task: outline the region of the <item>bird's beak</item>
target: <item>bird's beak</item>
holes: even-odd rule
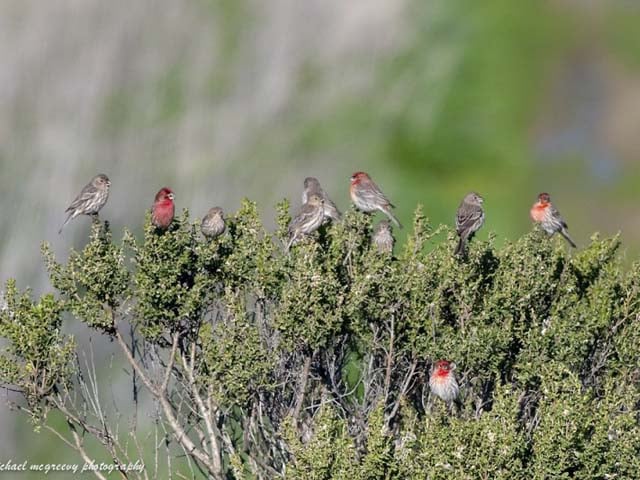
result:
[[[456,369],[457,367],[456,363],[454,362],[450,362],[450,370],[452,371]]]
[[[168,196],[169,199],[174,200],[175,197],[173,193],[170,193]]]

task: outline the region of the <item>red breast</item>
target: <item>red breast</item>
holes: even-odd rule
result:
[[[532,207],[530,211],[530,215],[533,221],[538,223],[542,222],[545,218],[547,209],[551,203],[538,201]]]

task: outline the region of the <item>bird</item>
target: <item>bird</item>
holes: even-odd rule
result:
[[[173,191],[167,187],[163,187],[157,192],[152,209],[152,215],[151,220],[153,225],[160,230],[166,230],[174,219],[175,207],[173,201],[175,197]]]
[[[388,220],[381,220],[375,228],[372,237],[372,241],[376,248],[379,253],[392,253],[394,245],[395,240],[392,234],[392,228]]]
[[[93,216],[95,218],[108,200],[109,190],[111,183],[106,174],[98,174],[92,178],[90,182],[83,187],[81,191],[64,212],[68,212],[68,216],[58,231],[60,235],[64,227],[69,221],[81,214]]]
[[[483,225],[485,217],[484,211],[482,206],[484,201],[482,196],[474,192],[469,192],[463,199],[458,208],[456,218],[456,229],[459,239],[454,254],[461,255],[465,253],[468,242],[473,236]]]
[[[379,211],[385,214],[398,228],[402,228],[402,226],[391,210],[394,206],[387,198],[380,189],[373,181],[367,173],[363,172],[356,172],[350,178],[350,195],[353,202],[358,209],[366,213],[371,213]]]
[[[223,234],[226,228],[223,209],[219,207],[213,207],[208,212],[203,219],[201,223],[201,231],[204,236],[209,239],[213,239]]]
[[[568,234],[568,226],[561,216],[560,213],[551,202],[549,193],[543,193],[538,194],[538,199],[531,208],[530,213],[531,219],[536,223],[540,224],[544,231],[550,236],[556,233],[560,233],[574,249],[578,247]]]
[[[328,196],[321,186],[318,180],[314,177],[307,177],[304,181],[304,189],[302,195],[302,202],[303,204],[307,203],[309,196],[314,193],[318,194],[324,201],[324,210],[325,222],[330,221],[339,221],[341,218],[341,214],[333,201]]]
[[[435,362],[430,375],[429,382],[429,386],[432,393],[448,404],[450,404],[458,398],[459,392],[459,386],[454,373],[456,366],[454,362],[442,359]]]
[[[300,238],[317,230],[323,224],[324,218],[324,201],[320,195],[315,193],[310,195],[307,202],[303,204],[297,214],[291,221],[288,227],[289,239],[286,249],[288,251],[292,245],[296,243]]]

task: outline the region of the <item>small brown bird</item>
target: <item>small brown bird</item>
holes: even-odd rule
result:
[[[309,196],[314,193],[319,195],[324,201],[324,210],[325,222],[330,221],[339,221],[341,218],[341,214],[333,201],[328,196],[321,186],[318,180],[314,177],[307,177],[304,181],[304,189],[302,195],[302,202],[303,204],[307,203]]]
[[[381,190],[372,180],[366,172],[355,172],[350,179],[350,195],[353,202],[358,209],[366,213],[372,213],[376,211],[380,211],[386,215],[398,228],[402,228],[402,226],[391,210],[394,207]]]
[[[151,220],[153,225],[160,230],[166,230],[173,220],[175,212],[174,198],[174,193],[167,186],[158,191],[155,197],[154,203],[152,207],[152,216]]]
[[[203,219],[201,223],[201,233],[208,239],[213,239],[223,234],[226,228],[223,209],[219,207],[213,207],[208,212]]]
[[[538,201],[534,203],[530,211],[530,215],[533,221],[539,224],[546,232],[550,236],[556,233],[560,233],[574,249],[576,245],[569,235],[567,228],[568,226],[561,216],[559,211],[554,207],[550,200],[550,195],[547,193],[540,193],[538,197]]]
[[[324,202],[321,196],[317,194],[311,194],[308,199],[307,203],[303,204],[295,217],[291,221],[288,228],[289,237],[289,241],[286,247],[286,251],[301,238],[317,230],[322,224],[324,220]]]
[[[108,200],[109,190],[111,183],[108,177],[104,174],[97,174],[88,184],[83,187],[81,191],[65,211],[69,214],[59,230],[59,235],[64,227],[69,221],[82,214],[97,217],[98,213]]]
[[[459,386],[454,373],[456,367],[456,363],[446,360],[438,360],[433,366],[429,381],[429,385],[431,392],[448,404],[457,399],[459,392]]]
[[[392,253],[395,241],[395,240],[392,234],[392,228],[388,220],[381,220],[375,228],[372,237],[372,242],[376,247],[379,253],[389,254]]]
[[[462,255],[466,252],[467,242],[472,238],[476,231],[482,227],[485,217],[484,211],[482,206],[483,202],[483,198],[475,192],[471,192],[466,195],[459,206],[456,217],[456,230],[459,237],[459,240],[454,253],[456,255]]]

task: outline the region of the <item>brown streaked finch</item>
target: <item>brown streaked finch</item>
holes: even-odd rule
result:
[[[151,223],[157,228],[161,230],[166,230],[173,220],[175,211],[174,198],[174,194],[171,189],[167,187],[163,187],[158,192],[155,197],[154,203],[152,207],[152,212]]]
[[[466,251],[467,243],[473,236],[483,225],[485,217],[483,206],[483,198],[478,194],[474,192],[469,192],[463,199],[457,210],[456,221],[456,229],[459,239],[454,254],[457,255],[463,255]]]
[[[289,240],[286,249],[288,251],[292,245],[296,243],[301,238],[317,230],[323,224],[324,218],[324,202],[321,196],[317,194],[311,194],[308,199],[307,203],[303,204],[299,211],[291,221],[288,228]]]
[[[97,217],[98,213],[108,200],[109,190],[111,183],[108,177],[104,174],[98,174],[92,178],[90,182],[82,188],[82,190],[65,211],[68,215],[65,221],[60,228],[58,233],[60,234],[65,225],[71,220],[82,214]]]
[[[213,239],[223,234],[226,228],[223,209],[219,207],[213,207],[208,212],[203,219],[201,223],[201,233],[208,239]]]
[[[376,184],[372,180],[366,172],[355,172],[350,179],[350,196],[355,206],[360,210],[366,213],[371,213],[379,211],[385,214],[398,228],[402,228],[402,226],[391,210],[394,207]]]
[[[304,181],[304,189],[302,195],[302,204],[308,203],[308,199],[311,194],[317,194],[324,200],[324,210],[325,222],[330,220],[335,222],[341,220],[341,214],[333,201],[328,196],[321,186],[318,180],[314,177],[307,177]]]
[[[379,253],[392,253],[394,245],[395,240],[392,234],[392,228],[388,220],[381,220],[375,228],[372,237],[372,241],[376,248]]]
[[[574,249],[577,247],[569,235],[567,223],[564,221],[559,212],[550,201],[550,195],[547,193],[539,193],[537,202],[533,204],[530,213],[531,218],[534,222],[539,224],[546,233],[551,236],[556,233],[560,233]]]
[[[455,363],[447,360],[438,360],[433,366],[429,380],[429,386],[432,393],[448,404],[457,399],[459,392],[459,388],[458,383],[455,377],[454,371],[456,367]]]

